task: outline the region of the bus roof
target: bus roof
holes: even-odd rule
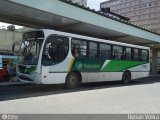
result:
[[[136,48],[147,49],[151,49],[148,47],[142,46],[131,44],[119,42],[114,41],[110,40],[103,39],[91,37],[82,35],[79,35],[71,33],[63,32],[54,30],[46,29],[41,29],[42,32],[43,30],[45,38],[47,38],[49,35],[54,34],[65,36],[69,37],[82,39],[89,40],[97,42],[100,42],[112,44],[124,46],[134,47]],[[39,30],[32,30],[35,31],[41,31]],[[29,32],[31,32],[30,30]]]

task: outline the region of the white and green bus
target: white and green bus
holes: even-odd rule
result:
[[[18,79],[21,81],[39,84],[60,84],[65,83],[67,87],[72,88],[76,87],[82,83],[96,82],[109,81],[120,81],[120,80],[124,83],[128,83],[132,80],[135,79],[149,76],[150,68],[150,63],[149,58],[150,48],[146,47],[123,43],[102,39],[73,34],[69,33],[61,32],[53,30],[34,30],[36,31],[31,31],[24,33],[23,41],[20,47],[19,52],[21,56],[19,60],[18,71]],[[17,50],[16,43],[13,48],[13,49]]]

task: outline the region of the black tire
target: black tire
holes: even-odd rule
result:
[[[70,73],[69,73],[66,79],[66,83],[65,86],[70,89],[77,88],[81,83],[79,79],[78,80],[78,76],[77,73],[73,72],[72,72]]]
[[[131,75],[130,72],[126,71],[125,73],[124,71],[122,78],[122,82],[123,84],[127,84],[130,83],[131,79]]]

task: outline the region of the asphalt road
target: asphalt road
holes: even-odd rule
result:
[[[32,84],[27,85],[5,86],[0,86],[0,113],[18,113],[22,114],[23,113],[27,114],[31,113],[38,114],[52,113],[50,114],[65,113],[82,113],[89,114],[96,113],[100,114],[107,113],[122,113],[120,114],[127,113],[160,113],[160,76],[156,76],[132,81],[130,85],[124,85],[119,82],[111,82],[99,83],[85,84],[81,87],[73,90],[64,89],[63,85],[30,85]]]

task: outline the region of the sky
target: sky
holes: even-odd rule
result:
[[[101,1],[102,2],[107,1],[109,0],[86,0],[88,1],[87,5],[92,9],[99,10],[100,6]],[[9,24],[0,22],[0,30],[2,27],[6,27],[5,28],[9,25],[11,24]],[[21,28],[21,26],[16,26],[16,29]]]
[[[0,29],[3,28],[7,28],[8,25],[12,25],[11,24],[0,22]],[[22,28],[22,26],[20,26],[16,25],[16,29]]]
[[[87,3],[89,7],[93,9],[98,10],[100,9],[100,3],[105,1],[109,1],[107,0],[88,0],[88,3]]]

